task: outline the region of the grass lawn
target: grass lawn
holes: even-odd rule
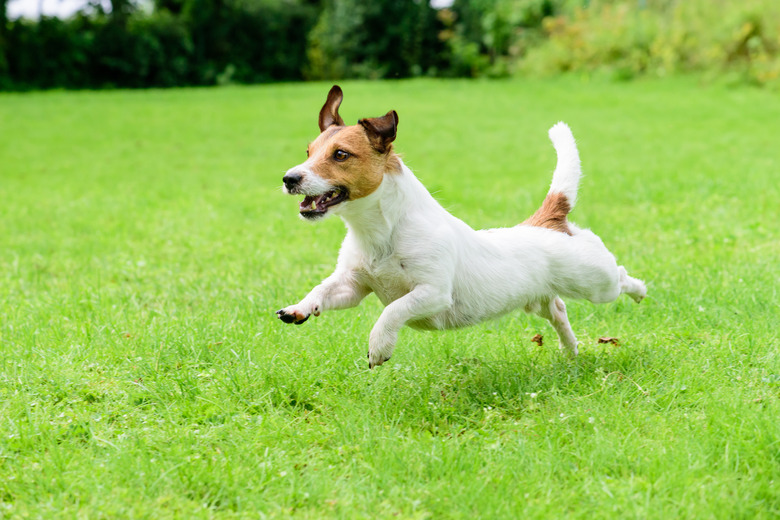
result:
[[[356,309],[329,313],[298,327],[281,324],[273,311],[296,302],[332,270],[345,227],[336,217],[312,226],[297,219],[298,200],[280,190],[283,171],[304,160],[306,144],[316,136],[318,113],[330,84],[305,84],[161,91],[0,94],[0,517],[9,518],[559,518],[767,518],[780,516],[780,232],[780,97],[764,90],[701,86],[693,78],[620,84],[565,78],[560,80],[347,82],[341,113],[347,122],[397,109],[400,119],[397,150],[443,205],[474,227],[514,225],[539,207],[556,160],[546,130],[559,119],[568,122],[578,140],[585,174],[572,220],[597,232],[631,274],[648,282],[649,297],[638,306],[625,296],[611,305],[567,302],[581,354],[573,363],[559,354],[548,322],[519,312],[470,329],[430,333],[403,330],[392,360],[370,372],[366,363],[367,336],[382,307],[373,295]],[[600,336],[619,337],[619,345],[596,343]],[[530,340],[539,332],[546,341],[541,348]]]

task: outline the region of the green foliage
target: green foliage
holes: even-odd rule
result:
[[[187,84],[192,76],[192,58],[194,50],[187,26],[182,20],[174,16],[169,11],[159,11],[155,16],[134,18],[130,22],[128,32],[135,36],[136,44],[135,55],[139,58],[135,73],[139,78],[141,86],[149,85],[162,86],[173,86]]]
[[[71,19],[44,18],[37,22],[18,20],[9,23],[6,38],[0,34],[1,55],[9,61],[6,70],[0,65],[0,84],[7,88],[94,87],[136,87],[214,84],[218,79],[245,82],[257,82],[302,79],[306,45],[305,35],[315,21],[316,7],[302,0],[186,0],[179,4],[175,2],[161,3],[152,14],[130,10],[131,3],[117,2],[117,10],[110,15],[99,12],[90,15],[80,14]]]
[[[458,0],[450,10],[439,13],[448,28],[442,33],[449,50],[450,73],[458,75],[555,74],[570,71],[606,73],[616,79],[627,79],[641,75],[661,76],[683,72],[698,72],[712,75],[724,75],[755,84],[779,84],[780,79],[780,4],[772,0],[747,0],[743,2],[699,0],[676,2],[664,0]]]
[[[326,0],[316,25],[309,36],[307,77],[313,79],[362,78],[398,78],[433,73],[441,67],[439,56],[442,46],[437,36],[439,27],[434,10],[425,2],[417,0],[391,0],[367,2],[360,0]]]
[[[725,0],[688,0],[684,2],[648,1],[645,8],[633,0],[593,0],[585,8],[577,6],[543,22],[545,38],[519,66],[528,73],[555,73],[563,71],[606,71],[622,79],[645,74],[661,76],[681,72],[699,72],[730,75],[743,81],[759,84],[777,84],[780,80],[780,4],[772,0],[747,0],[736,2]]]
[[[121,23],[124,28],[120,28],[120,22],[109,20],[93,27],[94,37],[90,63],[93,67],[89,76],[84,80],[95,82],[97,86],[111,86],[134,87],[157,86],[166,87],[189,84],[191,78],[190,69],[193,50],[187,27],[179,20],[164,10],[152,17],[138,16]]]
[[[561,0],[456,0],[451,9],[442,10],[440,17],[448,28],[442,34],[442,38],[448,45],[450,52],[450,74],[457,76],[504,76],[509,74],[512,61],[523,55],[527,47],[534,45],[540,39],[542,20],[560,10]]]
[[[619,79],[693,72],[761,85],[780,85],[780,4],[774,0],[687,0],[683,2],[668,0],[456,0],[451,8],[436,10],[423,0],[157,0],[151,13],[135,9],[128,0],[113,0],[111,13],[80,14],[70,20],[0,21],[0,88],[98,87],[111,86],[134,87],[250,83],[300,79],[399,78],[414,76],[489,77],[549,75],[572,71],[603,74]]]
[[[79,86],[89,65],[89,59],[92,35],[82,17],[65,21],[55,18],[44,17],[37,23],[22,20],[11,23],[5,35],[4,43],[9,51],[5,54],[7,64],[6,73],[0,82],[8,87],[36,88],[73,87]]]
[[[306,37],[316,21],[317,8],[309,2],[294,0],[235,0],[228,13],[227,29],[234,44],[231,49],[219,58],[218,62],[232,65],[235,69],[233,80],[246,83],[271,81],[281,79],[302,79],[306,60]],[[206,21],[209,26],[214,22]]]

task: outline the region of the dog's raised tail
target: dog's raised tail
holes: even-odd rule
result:
[[[549,136],[557,153],[557,165],[553,175],[551,186],[540,208],[528,219],[522,224],[539,227],[544,227],[572,235],[567,219],[567,215],[575,205],[581,172],[578,152],[572,132],[565,123],[559,122],[549,130]]]
[[[549,135],[557,154],[557,165],[554,172],[548,196],[557,193],[564,194],[571,209],[575,206],[581,172],[579,155],[574,137],[569,127],[564,122],[558,122],[549,131]]]

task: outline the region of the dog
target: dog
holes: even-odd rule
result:
[[[519,309],[547,318],[559,336],[560,350],[576,357],[579,346],[568,320],[563,297],[602,303],[614,301],[624,292],[638,303],[647,295],[645,283],[628,275],[594,232],[579,228],[566,219],[576,201],[581,172],[579,155],[572,132],[565,123],[556,123],[548,133],[558,156],[549,191],[540,208],[528,219],[514,227],[476,231],[444,209],[433,197],[393,150],[399,119],[394,110],[381,117],[360,119],[356,125],[346,126],[338,111],[344,96],[339,86],[333,86],[319,114],[320,135],[307,147],[308,160],[288,170],[283,177],[283,190],[289,194],[305,196],[298,209],[302,219],[314,221],[336,213],[348,227],[334,272],[298,303],[276,311],[282,322],[299,324],[326,311],[354,307],[372,291],[386,306],[370,332],[368,353],[369,369],[385,363],[393,354],[399,330],[405,325],[418,330],[448,329],[468,326]]]

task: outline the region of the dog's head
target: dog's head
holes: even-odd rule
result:
[[[362,119],[355,126],[346,126],[337,112],[344,96],[339,86],[333,86],[319,115],[320,134],[307,148],[308,159],[303,163],[288,170],[283,178],[285,193],[305,195],[300,205],[300,215],[307,219],[316,219],[324,216],[350,202],[370,195],[379,187],[385,174],[399,171],[400,164],[392,148],[392,143],[396,137],[398,117],[394,110],[381,117]]]

